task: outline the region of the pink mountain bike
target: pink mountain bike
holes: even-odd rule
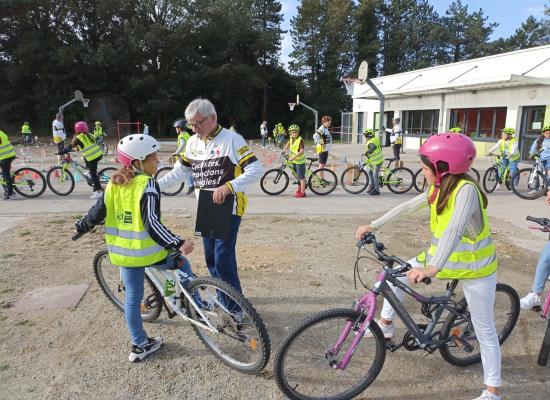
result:
[[[359,259],[369,258],[382,263],[383,269],[370,291],[359,296],[351,309],[330,309],[308,318],[292,329],[282,342],[274,362],[274,372],[277,383],[282,392],[291,399],[350,399],[360,394],[374,382],[383,366],[387,351],[393,352],[402,347],[410,351],[422,350],[430,355],[437,349],[446,361],[454,365],[467,366],[481,361],[479,345],[465,298],[455,302],[454,293],[459,281],[453,280],[447,284],[445,295],[425,297],[399,280],[411,268],[410,264],[398,258],[384,253],[385,246],[377,241],[374,234],[368,233],[356,244],[359,248],[354,275],[366,287],[359,275]],[[512,287],[498,282],[496,289],[495,306],[495,322],[501,345],[507,339],[516,324],[520,310],[518,295]],[[379,326],[374,320],[379,294],[388,300],[408,330],[400,342],[385,338]],[[422,315],[427,319],[421,322],[415,322],[388,284],[393,284],[420,303]],[[375,258],[362,256],[360,252],[370,245],[375,249],[370,254]],[[363,337],[368,328],[371,337]],[[425,278],[424,283],[428,284],[432,281]]]
[[[542,308],[537,307],[532,310],[539,312],[542,319],[546,321],[546,327],[544,336],[537,361],[540,366],[546,366],[550,352],[550,290],[549,290],[545,301]],[[550,220],[546,218],[538,218],[527,216],[526,220],[532,221],[540,225],[542,227],[535,227],[535,229],[538,229],[544,232],[550,232]],[[550,233],[549,235],[549,241],[550,239]]]

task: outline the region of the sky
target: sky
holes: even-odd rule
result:
[[[496,22],[500,25],[495,29],[491,39],[496,39],[502,37],[508,37],[531,15],[538,19],[543,16],[545,0],[462,0],[462,4],[467,5],[469,13],[482,7],[485,15],[489,17],[488,22]],[[298,0],[281,0],[284,19],[282,26],[283,30],[290,31],[290,19],[296,15],[297,11],[297,5],[301,2]],[[282,43],[281,60],[286,67],[288,60],[288,56],[292,49],[292,40],[288,31],[284,36]],[[452,0],[428,0],[439,14],[444,15],[447,8],[452,2]]]

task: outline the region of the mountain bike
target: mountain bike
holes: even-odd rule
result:
[[[288,167],[296,180],[298,180],[298,176],[296,172],[295,167],[289,160],[289,156],[281,152],[280,161],[282,166],[268,170],[261,178],[260,185],[263,192],[269,195],[277,195],[285,191],[289,184],[289,175],[284,171]],[[336,174],[331,170],[326,168],[322,168],[311,170],[312,164],[319,159],[312,157],[306,157],[310,162],[307,168],[305,177],[306,181],[306,186],[314,193],[318,195],[327,195],[334,191],[337,185],[338,181]]]
[[[415,189],[419,192],[422,192],[426,190],[427,186],[428,186],[425,178],[421,171],[422,171],[422,169],[418,169],[420,170],[417,170],[414,176],[414,185]],[[469,172],[469,173],[479,184],[480,180],[480,174],[478,170],[472,167]]]
[[[545,332],[542,344],[539,353],[537,363],[541,366],[546,366],[550,352],[550,290],[549,290],[542,308],[540,307],[533,308],[533,312],[534,311],[540,312],[540,317],[546,321],[546,327]],[[538,229],[544,232],[550,232],[550,220],[546,218],[538,218],[527,216],[526,220],[532,221],[540,225],[540,227],[534,227],[534,229]],[[550,239],[550,233],[549,235],[549,241]]]
[[[267,330],[261,318],[250,302],[230,285],[216,278],[210,277],[189,277],[188,283],[182,284],[176,272],[178,256],[182,253],[176,252],[169,255],[175,269],[162,270],[152,266],[145,268],[145,290],[141,305],[142,320],[146,322],[151,322],[158,319],[164,307],[170,320],[177,316],[190,323],[198,337],[209,350],[225,364],[243,373],[256,374],[266,366],[270,355],[270,342]],[[124,312],[124,297],[125,289],[121,276],[120,267],[111,264],[107,250],[100,250],[93,259],[93,268],[96,279],[103,293],[119,311]],[[73,240],[77,240],[82,234],[73,235]]]
[[[380,188],[386,185],[391,192],[401,194],[408,192],[413,187],[414,181],[413,173],[409,168],[401,167],[390,169],[391,165],[397,158],[386,158],[387,166],[381,168],[378,179]],[[367,170],[375,167],[364,154],[361,157],[361,166],[356,165],[348,168],[341,174],[341,184],[343,189],[347,192],[353,194],[358,194],[364,191],[369,185],[369,176]]]
[[[85,172],[87,168],[71,157],[68,153],[64,158],[62,165],[51,168],[46,175],[47,186],[56,194],[60,196],[66,196],[73,192],[75,186],[75,182],[83,179],[91,188],[93,185],[92,180],[88,173]],[[117,169],[113,167],[107,167],[98,171],[99,180],[101,184],[105,184],[109,182],[110,178]]]
[[[370,291],[357,297],[352,308],[331,309],[309,317],[292,329],[282,341],[274,361],[274,373],[278,386],[289,399],[350,399],[360,394],[372,384],[382,369],[387,351],[393,352],[402,347],[409,351],[422,350],[430,355],[437,349],[446,362],[459,366],[472,365],[481,361],[480,349],[465,298],[458,301],[454,300],[458,280],[448,281],[445,295],[425,297],[400,280],[411,267],[409,263],[385,253],[385,246],[377,241],[374,234],[368,233],[356,244],[359,248],[353,276],[366,288],[359,274],[359,260],[366,257],[382,263],[383,269]],[[495,308],[495,320],[500,344],[504,343],[514,328],[520,312],[519,298],[515,290],[507,285],[498,283],[496,287]],[[377,298],[380,294],[387,299],[408,330],[399,344],[385,337],[374,318],[377,308]],[[389,281],[421,304],[421,311],[428,323],[415,321],[389,286]],[[371,257],[361,256],[361,250],[367,250],[367,245],[372,245]],[[372,337],[363,337],[368,329]],[[432,280],[427,278],[423,282],[428,285]]]
[[[533,167],[519,169],[513,180],[513,183],[511,187],[513,192],[520,198],[528,200],[533,200],[545,195],[548,189],[548,179],[546,170],[540,159],[540,157],[535,155],[534,158],[534,163]]]
[[[23,167],[11,172],[11,174],[13,185],[13,189],[22,196],[28,198],[35,198],[43,194],[46,188],[46,180],[41,172],[33,168],[27,167]],[[0,177],[0,185],[5,188],[6,184],[4,179]]]
[[[500,155],[494,155],[494,160],[493,165],[485,171],[483,178],[483,187],[486,193],[493,193],[499,184],[504,184],[508,190],[512,189],[511,181],[512,177],[510,171],[509,164],[503,170],[500,162],[504,157]]]

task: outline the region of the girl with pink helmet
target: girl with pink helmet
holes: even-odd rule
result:
[[[365,234],[379,229],[400,217],[424,208],[430,208],[429,226],[432,233],[432,242],[428,250],[408,262],[414,267],[403,277],[413,283],[420,283],[424,278],[433,277],[444,279],[459,279],[462,284],[479,344],[484,373],[485,388],[476,400],[499,400],[501,382],[501,352],[493,316],[495,299],[497,260],[486,211],[487,199],[474,179],[467,174],[476,156],[476,149],[470,138],[462,134],[450,133],[440,133],[429,138],[419,149],[422,171],[430,187],[428,191],[398,206],[381,217],[367,224],[358,227],[355,235],[358,240]],[[392,338],[395,333],[395,328],[393,323],[394,311],[389,303],[385,299],[379,323],[386,338]],[[397,296],[402,299],[403,293],[394,287]]]

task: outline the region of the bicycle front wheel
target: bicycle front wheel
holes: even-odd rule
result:
[[[358,194],[364,191],[368,187],[369,179],[367,172],[363,169],[357,166],[353,166],[344,170],[341,176],[340,182],[343,189],[347,192],[351,194]]]
[[[520,198],[528,200],[533,200],[545,195],[548,188],[548,182],[546,177],[539,171],[532,168],[525,168],[520,170],[512,177],[511,184],[511,189]]]
[[[458,304],[460,311],[459,315],[450,313],[444,321],[440,334],[440,340],[451,339],[448,343],[439,348],[441,356],[448,362],[454,365],[461,366],[466,366],[481,362],[480,347],[474,327],[472,323],[465,298],[462,298]],[[516,291],[511,287],[505,284],[497,283],[496,288],[494,311],[494,317],[497,334],[501,345],[506,341],[516,324],[519,316],[520,310],[519,297]]]
[[[283,340],[274,362],[274,375],[280,389],[289,399],[350,399],[360,394],[376,379],[384,364],[386,351],[384,337],[378,325],[373,321],[369,328],[373,336],[369,338],[363,338],[358,344],[348,365],[344,370],[334,368],[335,363],[340,361],[356,336],[364,316],[360,313],[350,309],[333,309],[322,312],[307,319],[292,330]],[[344,327],[349,323],[353,324],[339,353],[334,355],[332,350],[343,333]]]
[[[497,167],[493,166],[486,170],[486,171],[483,178],[483,187],[486,193],[492,193],[496,188],[498,184],[498,172]]]
[[[545,333],[542,344],[540,350],[537,362],[540,366],[546,366],[550,352],[550,316],[547,316],[547,320]]]
[[[183,182],[179,185],[177,185],[163,191],[161,191],[162,194],[168,196],[174,196],[178,194],[182,191],[184,187],[184,183]],[[158,170],[154,178],[158,181],[159,180],[173,169],[172,167],[163,167]]]
[[[110,180],[112,176],[117,170],[116,168],[112,167],[106,167],[98,172],[99,179],[101,184],[107,184]]]
[[[471,177],[475,179],[477,183],[480,183],[480,174],[478,170],[472,167],[468,173]]]
[[[101,289],[105,295],[115,306],[119,310],[124,312],[124,308],[125,288],[120,273],[120,267],[114,265],[110,262],[107,250],[101,250],[95,256],[93,260],[93,270],[97,281]],[[163,305],[163,298],[147,275],[145,275],[144,284],[144,296],[141,302],[140,308],[143,321],[148,322],[155,320],[161,313]]]
[[[16,170],[13,174],[13,189],[22,196],[28,198],[35,198],[41,195],[46,190],[46,180],[40,172],[33,168],[25,167]]]
[[[66,196],[70,194],[74,190],[75,184],[75,180],[72,174],[69,170],[64,170],[62,166],[56,166],[49,170],[46,177],[47,184],[50,189],[56,194],[62,196]]]
[[[289,184],[289,176],[285,171],[280,168],[275,168],[267,171],[262,177],[260,181],[260,185],[263,192],[269,195],[276,195],[280,194],[285,191]]]
[[[426,188],[427,186],[427,182],[423,173],[422,174],[422,169],[418,169],[420,170],[417,170],[414,176],[414,185],[415,189],[419,192],[423,192]]]
[[[392,170],[385,180],[384,184],[385,183],[390,191],[397,194],[402,194],[408,192],[413,186],[415,181],[413,172],[409,169],[404,167],[400,167]]]
[[[269,359],[271,348],[267,330],[261,318],[250,302],[239,292],[230,285],[218,279],[210,277],[201,277],[190,281],[188,291],[193,298],[202,300],[205,313],[209,321],[219,332],[214,333],[195,325],[192,325],[196,333],[205,346],[211,350],[216,357],[229,366],[241,372],[254,375],[264,368]],[[197,310],[186,301],[187,314],[193,319],[201,320]]]
[[[309,178],[308,182],[308,186],[310,190],[314,193],[318,195],[328,195],[336,189],[338,181],[336,174],[332,170],[325,168],[321,168],[312,172]]]

